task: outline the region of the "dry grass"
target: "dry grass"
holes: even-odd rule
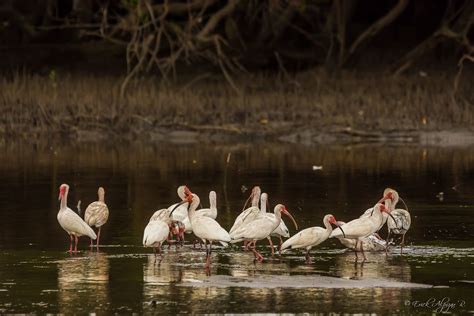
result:
[[[250,132],[263,128],[267,131],[305,126],[317,129],[338,126],[370,130],[392,130],[468,128],[474,126],[474,83],[467,80],[463,81],[457,95],[453,97],[453,76],[427,76],[413,75],[409,77],[387,78],[380,74],[366,75],[343,73],[337,77],[326,75],[322,70],[297,74],[294,78],[283,79],[275,75],[254,75],[236,80],[242,92],[237,95],[220,76],[214,75],[203,76],[201,80],[191,80],[187,83],[165,84],[154,78],[145,78],[130,84],[126,98],[119,97],[119,88],[123,78],[115,77],[91,77],[52,73],[48,76],[33,75],[22,73],[0,77],[0,134],[28,135],[37,133],[54,132],[72,133],[83,130],[123,136],[137,135],[147,131],[175,125],[174,129],[220,127]]]

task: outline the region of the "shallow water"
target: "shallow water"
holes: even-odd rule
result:
[[[474,220],[471,215],[474,210],[474,148],[448,148],[375,145],[355,146],[308,146],[277,144],[202,145],[197,144],[112,146],[94,144],[53,146],[3,145],[0,162],[0,313],[47,312],[60,313],[119,312],[193,313],[306,312],[430,313],[443,306],[451,313],[474,313],[474,279]],[[336,241],[330,240],[313,250],[313,263],[307,266],[301,253],[291,252],[255,265],[252,254],[236,248],[215,248],[210,277],[203,268],[204,251],[192,248],[189,242],[182,248],[166,247],[163,262],[157,264],[151,250],[140,247],[143,229],[152,213],[177,201],[175,190],[179,184],[186,184],[201,197],[203,205],[207,207],[207,190],[216,189],[218,197],[219,221],[226,229],[231,226],[252,186],[258,183],[269,195],[271,204],[284,203],[296,218],[300,227],[322,226],[322,217],[330,211],[338,220],[349,221],[376,202],[386,186],[396,188],[407,203],[412,214],[412,227],[407,235],[407,246],[402,257],[394,247],[390,255],[370,253],[368,262],[355,264],[353,253],[345,251]],[[97,185],[104,185],[111,216],[103,231],[103,246],[99,253],[87,250],[88,240],[82,239],[79,254],[70,256],[66,251],[70,240],[56,221],[58,188],[63,181],[71,185],[69,205],[73,210],[80,199],[83,209],[96,198]],[[268,259],[269,250],[265,242],[261,242],[260,249]],[[313,170],[313,166],[323,166],[322,170]]]

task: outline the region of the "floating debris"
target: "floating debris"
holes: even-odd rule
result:
[[[441,203],[444,199],[444,192],[439,192],[436,196]]]

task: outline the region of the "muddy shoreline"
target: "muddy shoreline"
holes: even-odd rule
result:
[[[341,278],[317,275],[294,276],[282,276],[274,275],[270,276],[246,277],[235,277],[229,276],[218,275],[212,276],[205,279],[198,281],[184,283],[179,285],[185,287],[218,287],[222,288],[231,287],[238,287],[259,289],[260,288],[293,288],[297,289],[308,288],[347,289],[357,288],[361,289],[380,288],[410,288],[414,289],[433,288],[433,285],[397,281],[381,278],[365,278],[357,279]]]
[[[236,126],[182,126],[174,128],[164,127],[158,127],[150,128],[145,131],[130,131],[126,133],[118,133],[111,130],[84,130],[73,128],[71,132],[55,131],[25,131],[18,133],[7,132],[0,128],[0,143],[40,143],[45,141],[55,143],[90,143],[99,142],[133,143],[137,142],[152,143],[170,143],[175,144],[198,143],[268,142],[276,142],[307,145],[336,144],[363,144],[378,143],[395,145],[399,144],[450,147],[465,147],[474,146],[474,131],[466,129],[452,130],[402,130],[380,131],[368,131],[343,127],[334,127],[323,130],[306,127],[287,126],[278,128],[257,127],[243,128]]]

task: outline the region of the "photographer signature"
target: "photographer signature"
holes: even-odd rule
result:
[[[457,308],[461,308],[465,307],[466,301],[460,300],[453,301],[448,297],[444,297],[439,299],[432,297],[424,301],[420,301],[416,300],[412,301],[408,300],[405,301],[405,306],[411,306],[415,308],[420,308],[433,309],[434,312],[441,313],[446,313],[451,311]]]

